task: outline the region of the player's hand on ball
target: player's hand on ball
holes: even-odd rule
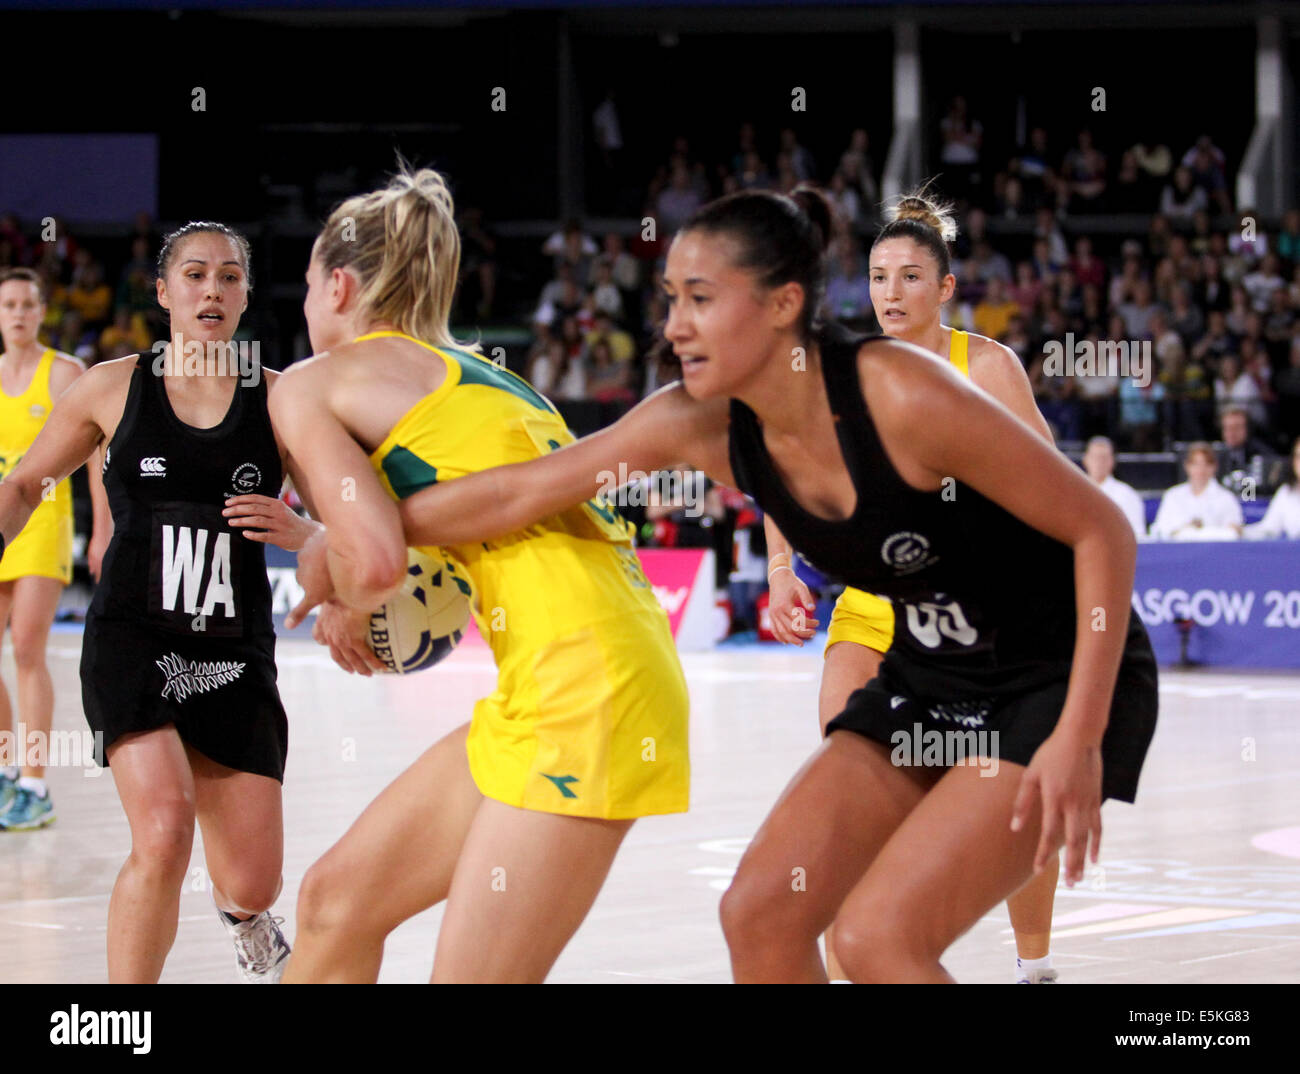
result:
[[[1011,829],[1018,832],[1030,817],[1035,795],[1041,799],[1042,811],[1039,843],[1035,853],[1034,871],[1040,871],[1063,841],[1065,846],[1065,877],[1068,888],[1082,880],[1087,860],[1097,863],[1102,830],[1101,823],[1102,760],[1100,746],[1086,743],[1058,729],[1036,751],[1024,775],[1013,807]]]
[[[230,526],[243,529],[245,538],[263,543],[270,543],[290,551],[300,551],[313,533],[321,528],[320,524],[301,517],[283,501],[277,498],[251,494],[232,497],[226,500],[223,512]]]
[[[343,670],[369,677],[372,673],[388,671],[387,667],[374,655],[367,642],[370,614],[365,612],[358,612],[334,600],[329,600],[322,604],[313,629],[313,638],[319,643],[328,647],[332,658]]]
[[[292,629],[302,622],[310,611],[334,595],[334,588],[328,567],[326,531],[322,525],[312,534],[299,552],[296,573],[296,579],[304,594],[302,599],[291,611],[286,618],[285,625],[287,629]]]
[[[817,607],[809,589],[791,570],[782,569],[774,571],[769,582],[769,613],[773,635],[782,643],[802,646],[803,642],[813,637],[819,621],[810,617]]]

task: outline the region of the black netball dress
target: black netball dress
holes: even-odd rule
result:
[[[970,487],[959,483],[947,493],[919,491],[903,482],[884,451],[861,395],[856,356],[862,343],[872,338],[830,323],[820,337],[822,372],[843,456],[858,497],[852,517],[832,522],[805,512],[785,488],[770,459],[756,414],[740,401],[731,401],[730,462],[739,487],[771,515],[793,547],[819,570],[851,586],[891,599],[895,614],[894,636],[875,679],[853,694],[826,731],[849,730],[889,745],[896,731],[967,730],[995,732],[999,758],[1024,765],[1056,726],[1065,698],[1074,649],[1076,622],[1073,552],[1069,547],[1030,527]],[[1142,622],[1126,608],[1126,621],[1098,626],[1126,631],[1126,641],[1102,748],[1104,796],[1132,802],[1157,717],[1156,663]]]
[[[97,761],[106,765],[105,750],[122,735],[174,724],[182,740],[221,765],[282,780],[287,746],[287,720],[277,691],[270,589],[262,544],[248,540],[221,515],[227,497],[243,494],[278,496],[282,482],[281,464],[268,413],[265,378],[253,384],[238,383],[226,417],[212,429],[197,429],[182,422],[171,409],[162,376],[153,372],[151,356],[141,356],[133,373],[122,419],[105,453],[104,480],[115,528],[86,622],[81,663],[83,706],[96,740]]]

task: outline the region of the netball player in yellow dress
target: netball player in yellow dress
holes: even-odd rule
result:
[[[14,731],[15,753],[0,760],[0,830],[32,830],[54,822],[54,806],[44,779],[45,750],[36,748],[43,742],[48,747],[54,704],[53,682],[46,661],[46,645],[62,591],[71,580],[73,533],[72,499],[70,481],[47,482],[42,500],[19,536],[7,547],[0,563],[0,634],[7,624],[17,668],[17,728],[8,692],[0,682],[0,725]],[[0,478],[7,477],[36,438],[57,399],[84,371],[81,361],[41,344],[37,336],[46,311],[39,277],[29,269],[12,269],[0,274],[0,334],[5,348],[0,360]],[[96,525],[102,526],[106,519],[101,496],[96,495]],[[92,483],[99,476],[92,465]]]
[[[472,609],[500,669],[497,690],[476,704],[472,720],[434,745],[388,788],[305,877],[299,899],[295,948],[285,981],[375,981],[387,933],[411,916],[446,898],[433,966],[434,981],[541,981],[585,917],[634,818],[687,810],[687,695],[668,622],[643,575],[625,522],[602,502],[590,501],[495,540],[436,549],[471,590]],[[535,459],[574,441],[559,415],[528,383],[453,340],[447,325],[460,257],[451,196],[437,172],[400,173],[386,189],[350,199],[334,211],[312,250],[305,312],[316,357],[287,371],[270,398],[276,428],[301,453],[324,529],[328,578],[338,597],[323,607],[315,629],[342,667],[366,674],[379,666],[363,642],[368,615],[398,590],[406,572],[408,554],[397,503],[431,484],[511,462]],[[320,590],[310,576],[302,574],[309,595]]]
[[[1051,434],[1034,401],[1029,383],[1017,356],[1005,346],[985,337],[943,326],[939,311],[953,296],[957,280],[950,274],[947,245],[957,234],[949,210],[918,193],[901,199],[870,250],[869,276],[873,308],[884,333],[943,356],[959,371],[1051,443]],[[886,599],[849,587],[837,600],[829,627],[819,701],[819,716],[822,729],[843,709],[850,694],[874,677],[894,634],[893,608]],[[1016,980],[1021,983],[1051,983],[1056,977],[1049,955],[1051,917],[1060,863],[1054,858],[1007,902],[1017,946]],[[770,610],[774,635],[784,643],[800,644],[813,636],[816,621],[809,618],[815,605],[806,586],[794,576],[790,546],[769,516],[764,520],[769,550]],[[827,955],[831,979],[843,978],[833,948],[833,929],[828,932]]]

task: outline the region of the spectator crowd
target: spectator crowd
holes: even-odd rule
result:
[[[1040,408],[1060,442],[1090,443],[1084,462],[1115,451],[1164,452],[1185,446],[1188,482],[1169,490],[1150,535],[1167,538],[1214,532],[1300,536],[1295,514],[1295,444],[1300,434],[1300,210],[1289,211],[1276,227],[1231,202],[1227,157],[1208,134],[1197,136],[1179,157],[1163,145],[1102,146],[1086,128],[1059,145],[1044,127],[1033,127],[1007,160],[988,160],[982,122],[960,96],[953,98],[934,131],[937,169],[931,192],[957,201],[961,225],[951,261],[958,289],[945,311],[946,323],[1000,340],[1021,358]],[[675,377],[670,357],[654,346],[667,311],[661,291],[661,262],[673,234],[698,208],[719,195],[746,189],[789,191],[804,181],[821,186],[837,212],[823,315],[874,329],[867,258],[882,209],[877,168],[866,129],[848,130],[840,151],[819,162],[791,127],[767,132],[743,122],[731,147],[701,155],[681,136],[646,184],[643,218],[597,235],[571,219],[539,244],[540,286],[527,301],[531,333],[521,372],[557,403],[595,401],[616,413]],[[143,213],[106,267],[61,220],[44,240],[9,214],[0,218],[0,267],[27,265],[39,272],[48,298],[45,337],[51,345],[91,363],[146,349],[164,333],[152,287],[156,235]],[[478,208],[465,208],[461,220],[463,254],[460,316],[478,322],[501,316],[500,280],[508,277],[499,243]],[[1225,503],[1216,489],[1235,501],[1279,495],[1283,506],[1254,528],[1209,506]],[[1099,362],[1085,375],[1062,370],[1046,360],[1051,344],[1078,352],[1128,354],[1129,363]],[[1103,214],[1125,214],[1137,223],[1120,238],[1090,225]],[[668,532],[666,506],[653,511],[644,536],[652,541]],[[741,507],[713,499],[708,525],[735,518]],[[597,118],[601,131],[618,120],[612,99]],[[1113,473],[1094,479],[1113,490]]]

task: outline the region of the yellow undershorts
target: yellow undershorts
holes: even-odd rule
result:
[[[839,642],[854,642],[881,653],[887,651],[892,643],[894,628],[894,612],[890,602],[876,595],[852,588],[846,588],[836,601],[828,631],[826,651]]]

